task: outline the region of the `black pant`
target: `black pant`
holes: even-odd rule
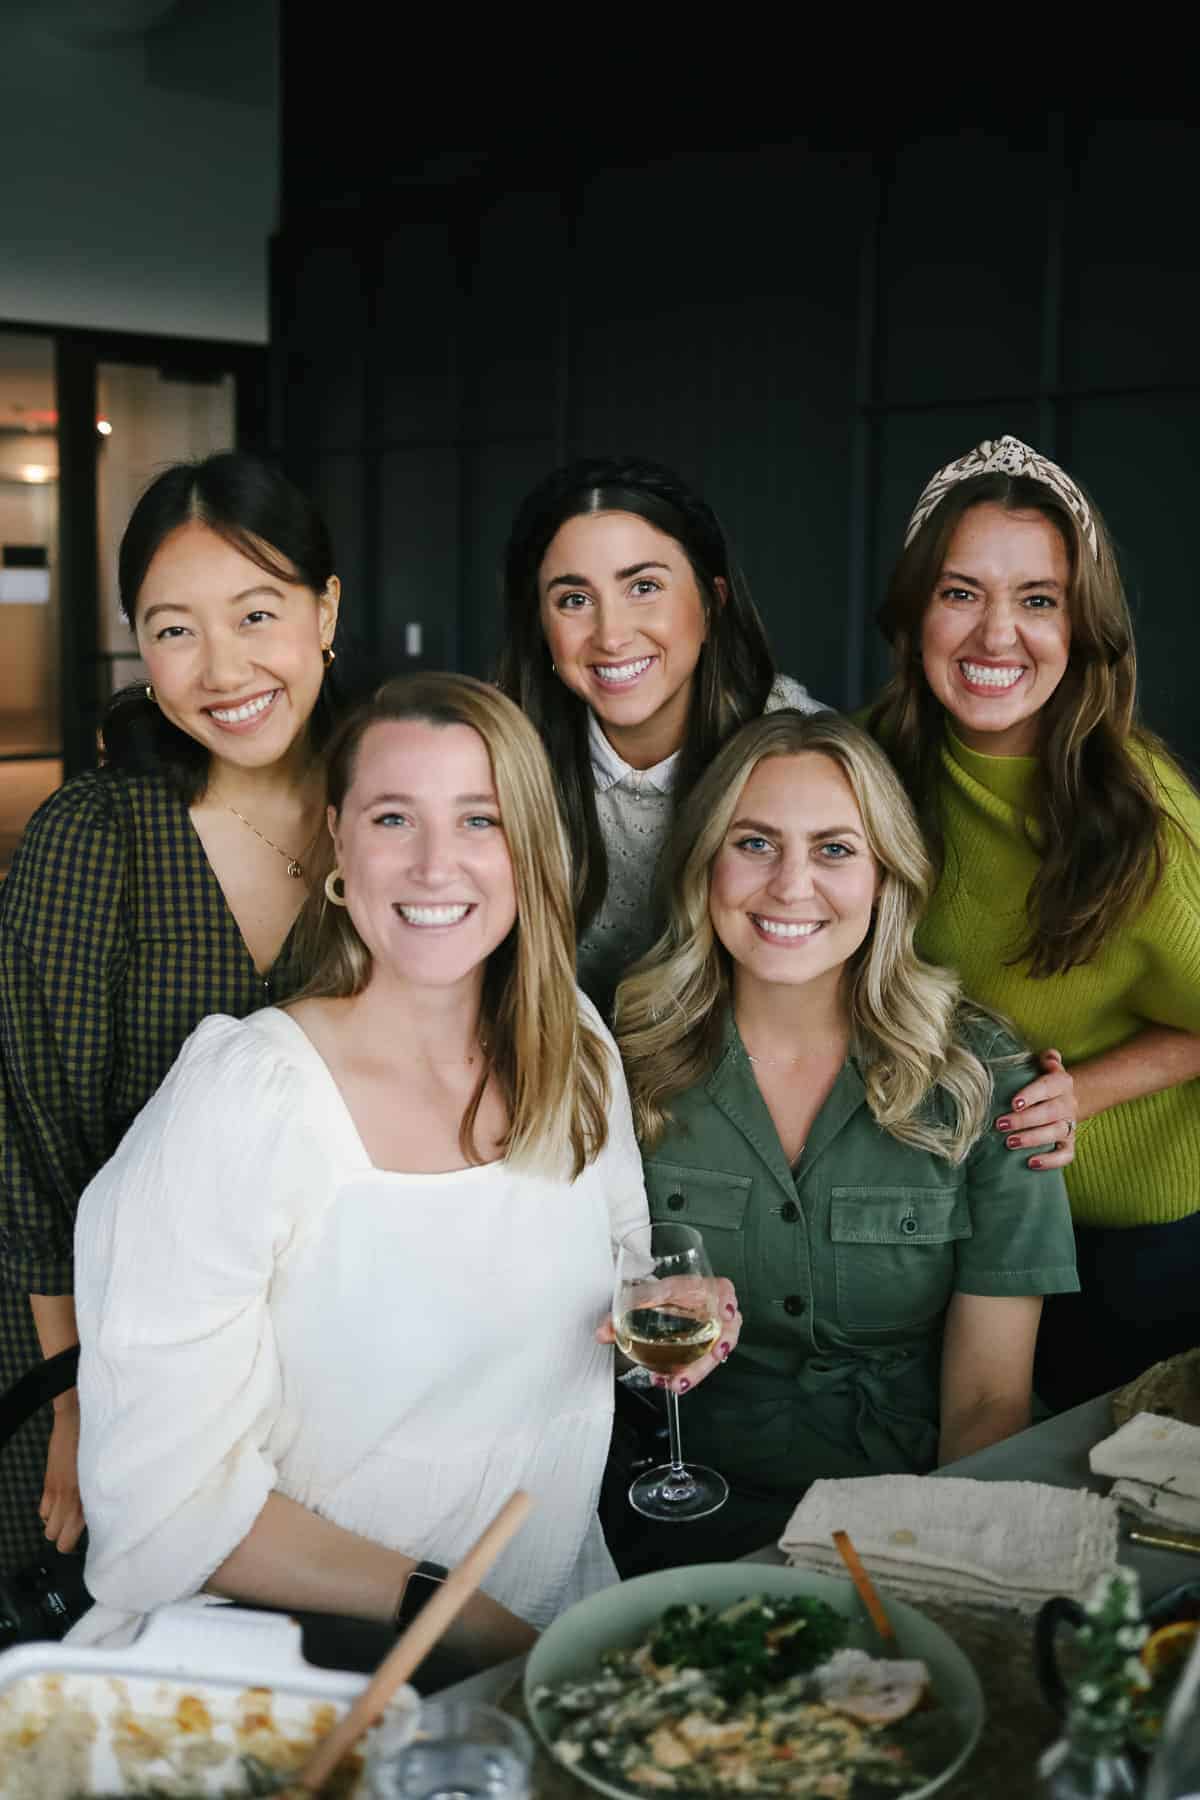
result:
[[[1061,1411],[1128,1382],[1151,1365],[1200,1344],[1200,1216],[1200,1212],[1168,1224],[1114,1229],[1077,1226],[1075,1231],[1080,1293],[1051,1295],[1045,1302],[1036,1352],[1034,1384],[1038,1396],[1054,1411]]]

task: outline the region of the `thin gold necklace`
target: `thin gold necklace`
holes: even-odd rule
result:
[[[304,873],[302,861],[279,846],[257,827],[236,808],[226,802],[226,809],[274,851],[286,861],[288,875],[294,879],[301,879]],[[316,839],[316,832],[302,854],[307,855]]]
[[[757,1056],[751,1053],[746,1049],[745,1054],[750,1062],[767,1066],[783,1066],[794,1067],[810,1059],[804,1056],[788,1059],[776,1059]]]

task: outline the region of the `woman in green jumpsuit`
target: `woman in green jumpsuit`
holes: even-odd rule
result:
[[[730,1503],[707,1521],[643,1535],[625,1566],[739,1555],[775,1537],[813,1478],[928,1470],[1020,1430],[1029,1421],[1032,1361],[1042,1294],[1076,1288],[1072,1234],[1061,1174],[1033,1172],[990,1126],[1030,1077],[1030,1063],[999,1020],[964,1006],[954,976],[917,958],[912,933],[929,888],[930,866],[907,798],[881,751],[849,720],[782,711],[745,726],[719,755],[683,807],[669,853],[670,919],[666,933],[618,990],[618,1029],[642,1144],[651,1217],[691,1223],[703,1232],[714,1270],[735,1282],[745,1324],[725,1377],[698,1391],[682,1410],[687,1456],[719,1468],[732,1483]]]
[[[336,712],[329,673],[339,597],[328,533],[313,504],[277,472],[250,455],[227,453],[165,470],[138,501],[121,544],[119,571],[121,602],[152,680],[115,698],[104,721],[104,767],[69,780],[31,820],[0,895],[0,1389],[76,1339],[72,1293],[72,1234],[78,1197],[163,1078],[195,1024],[214,1011],[241,1016],[289,993],[289,934],[307,891],[307,857],[322,821],[323,785],[316,749]],[[79,1409],[74,1389],[29,1423],[6,1447],[0,1460],[0,1580],[30,1561],[46,1539],[70,1551],[83,1526],[74,1471]]]

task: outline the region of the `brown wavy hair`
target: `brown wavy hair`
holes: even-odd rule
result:
[[[488,751],[516,889],[517,919],[512,931],[489,957],[483,983],[479,1036],[487,1049],[478,1083],[462,1118],[459,1142],[468,1162],[480,1161],[473,1130],[489,1075],[496,1078],[509,1105],[509,1126],[502,1146],[507,1160],[533,1167],[569,1167],[573,1179],[605,1147],[610,1090],[610,1051],[581,1015],[574,971],[575,938],[566,846],[549,765],[537,733],[515,706],[489,685],[462,674],[428,673],[392,680],[344,720],[330,742],[326,759],[327,803],[339,814],[353,781],[362,741],[376,723],[404,720],[465,725],[479,733]],[[373,963],[347,909],[328,903],[323,878],[333,867],[332,841],[322,832],[322,858],[300,924],[296,955],[312,973],[297,998],[347,998],[364,991]]]
[[[970,508],[989,502],[1011,512],[1038,511],[1058,529],[1068,553],[1070,640],[1067,670],[1038,716],[1038,754],[1041,768],[1030,838],[1040,862],[1026,899],[1028,937],[1013,961],[1027,961],[1033,977],[1053,976],[1090,960],[1120,923],[1149,898],[1162,875],[1166,815],[1148,760],[1134,756],[1130,744],[1166,755],[1163,745],[1136,720],[1136,654],[1129,610],[1111,537],[1089,496],[1099,552],[1095,557],[1070,509],[1049,486],[1027,477],[988,473],[957,483],[930,515],[896,563],[878,619],[894,651],[894,672],[868,717],[868,728],[887,749],[913,800],[939,870],[947,855],[936,801],[945,716],[923,673],[920,632],[955,530]]]

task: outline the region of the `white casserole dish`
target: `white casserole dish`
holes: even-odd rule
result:
[[[136,1641],[120,1650],[51,1643],[22,1645],[0,1655],[0,1800],[74,1800],[78,1797],[148,1794],[207,1795],[247,1792],[241,1756],[247,1753],[284,1768],[295,1767],[367,1683],[364,1675],[315,1668],[301,1654],[300,1629],[290,1618],[198,1600],[163,1609],[150,1617]],[[391,1706],[411,1709],[414,1728],[419,1701],[412,1688],[402,1688]],[[363,1785],[352,1770],[338,1794],[359,1795]]]

